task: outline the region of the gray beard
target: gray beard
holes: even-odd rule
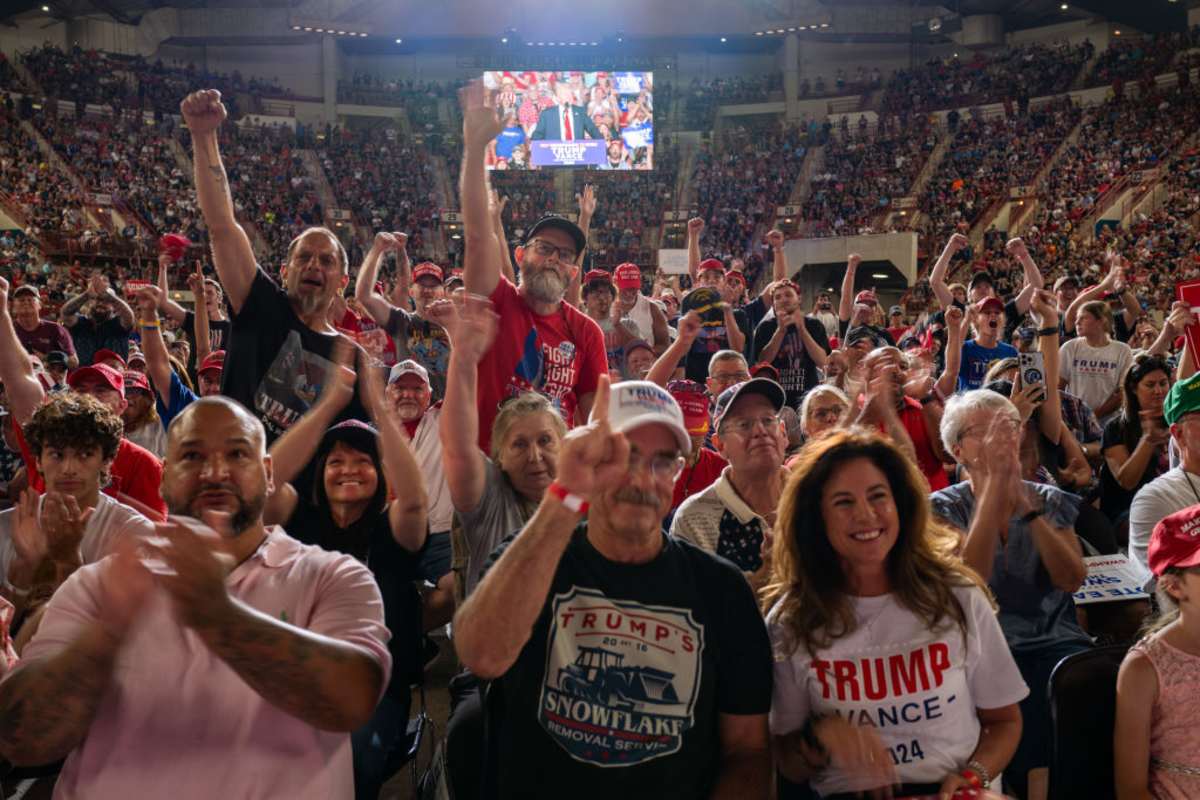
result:
[[[524,281],[526,292],[533,301],[548,304],[553,304],[561,302],[564,296],[566,287],[558,273],[551,269],[543,269]]]

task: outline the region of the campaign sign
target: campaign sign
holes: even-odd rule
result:
[[[530,142],[531,148],[531,162],[533,166],[556,166],[601,165],[605,158],[605,144],[602,139],[589,140],[561,141],[535,140]]]
[[[1192,313],[1200,318],[1200,280],[1192,280],[1178,283],[1176,289],[1178,299],[1187,304]],[[1185,330],[1187,341],[1194,359],[1200,350],[1200,324],[1188,325]]]
[[[618,94],[627,95],[638,95],[644,87],[642,73],[632,72],[615,72],[612,76],[614,86]]]
[[[1083,557],[1088,571],[1083,584],[1078,591],[1074,593],[1074,602],[1079,605],[1126,600],[1148,599],[1148,595],[1143,587],[1146,582],[1140,569],[1123,554],[1117,554]]]
[[[124,292],[127,297],[134,297],[142,290],[152,285],[150,281],[137,279],[127,279],[124,284]]]

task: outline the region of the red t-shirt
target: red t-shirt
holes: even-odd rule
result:
[[[574,416],[580,397],[595,392],[600,376],[609,371],[603,333],[596,323],[571,305],[563,302],[555,313],[543,316],[532,311],[511,282],[502,276],[490,299],[500,319],[495,343],[478,365],[478,382],[479,442],[485,453],[489,451],[492,425],[501,401],[525,391],[536,391],[548,397],[570,428],[574,423]]]
[[[131,506],[151,519],[165,519],[167,510],[160,493],[163,469],[161,461],[149,451],[122,437],[110,470],[111,474],[109,484],[101,490],[120,502]],[[45,493],[45,484],[20,426],[13,420],[13,426],[27,472],[29,486],[39,493]],[[147,513],[147,509],[155,513]]]
[[[678,509],[685,499],[702,491],[714,483],[728,463],[719,453],[707,448],[702,448],[697,463],[692,467],[685,467],[675,483],[672,502],[672,510]]]
[[[912,440],[920,469],[929,482],[931,491],[937,491],[950,485],[944,466],[933,450],[920,402],[910,397],[904,396],[904,408],[897,412],[901,422]]]

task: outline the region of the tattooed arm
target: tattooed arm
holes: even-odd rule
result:
[[[53,656],[25,661],[0,685],[0,755],[17,766],[48,764],[63,758],[83,740],[92,722],[101,699],[112,680],[113,666],[121,639],[96,625],[89,629],[65,649]]]
[[[226,111],[220,99],[220,93],[214,90],[203,90],[188,95],[181,104],[181,112],[190,131],[193,143],[194,176],[199,204],[210,235],[214,263],[220,282],[235,313],[239,313],[256,276],[256,261],[249,238],[235,217],[233,201],[218,145],[218,131],[226,116]]]
[[[351,732],[369,721],[381,692],[384,675],[381,667],[362,647],[296,627],[270,617],[231,598],[229,605],[205,624],[194,628],[211,650],[236,672],[261,697],[287,713],[321,730]]]

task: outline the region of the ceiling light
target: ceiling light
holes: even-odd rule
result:
[[[757,36],[763,36],[764,34],[764,32],[762,31],[759,31],[755,32],[756,37]]]
[[[501,43],[506,44],[508,43],[508,37],[506,36],[501,38]]]
[[[808,29],[807,26],[801,25],[803,26],[799,26],[799,31],[805,31]],[[788,29],[791,30],[796,30],[794,29]]]
[[[1060,9],[1066,11],[1064,10],[1068,10],[1069,6],[1067,3],[1063,3],[1060,5]]]
[[[727,38],[723,36],[721,37],[720,38],[720,42],[723,43],[727,42]]]
[[[879,273],[873,273],[872,278],[876,279],[880,279],[880,280],[889,278],[889,274]]]
[[[311,32],[313,31],[313,27],[309,26],[306,26],[302,29],[306,32]]]
[[[829,28],[831,24],[827,23],[821,23],[820,26],[822,28]]]
[[[794,27],[790,27],[786,30],[789,32],[796,32],[798,28]],[[805,30],[805,26],[800,26],[800,30]]]
[[[325,29],[318,27],[314,30],[319,33],[323,33]]]
[[[42,11],[48,13],[50,12],[50,8],[48,5],[44,5],[40,7]]]
[[[302,28],[301,27],[297,25],[293,25],[291,30],[298,31]]]
[[[345,35],[346,33],[346,31],[342,30],[338,30],[337,33],[339,35]]]
[[[1121,35],[1121,31],[1119,30],[1115,30],[1114,33],[1114,35],[1120,36]]]
[[[403,40],[402,38],[398,38],[394,40],[396,44],[402,44]]]

